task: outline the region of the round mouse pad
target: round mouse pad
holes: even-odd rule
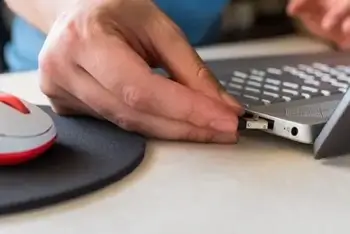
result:
[[[40,106],[43,110],[51,116],[57,128],[58,136],[56,143],[51,149],[41,156],[34,160],[22,165],[9,167],[0,167],[0,214],[17,212],[49,205],[57,203],[89,193],[106,186],[119,180],[133,171],[142,162],[144,155],[146,141],[142,136],[122,130],[109,122],[86,117],[62,117],[55,114],[50,107]]]

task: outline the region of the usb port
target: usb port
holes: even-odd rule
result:
[[[274,126],[274,121],[272,120],[267,119],[263,117],[257,117],[260,119],[267,121],[268,125],[267,129],[269,130],[273,130]]]
[[[274,126],[274,121],[266,119],[266,118],[255,116],[251,114],[246,114],[245,116],[239,119],[239,129],[243,130],[247,129],[266,130],[272,130]]]
[[[251,118],[240,118],[239,121],[239,130],[252,129],[256,129],[261,130],[268,129],[268,123],[267,121],[263,119]]]
[[[245,119],[246,121],[246,129],[259,129],[261,130],[268,129],[268,122],[266,120],[257,118],[257,119],[252,118],[250,119]]]

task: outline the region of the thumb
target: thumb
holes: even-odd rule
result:
[[[210,97],[223,102],[232,107],[239,113],[243,113],[242,106],[230,95],[224,89],[207,66],[194,49],[188,42],[186,37],[183,33],[167,16],[163,15],[165,21],[167,26],[163,30],[154,30],[148,31],[154,34],[150,36],[153,40],[153,48],[155,51],[156,57],[161,66],[168,72],[172,79],[194,90],[202,93]]]

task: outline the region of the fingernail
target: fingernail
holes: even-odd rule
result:
[[[233,133],[237,132],[237,124],[232,120],[215,120],[210,123],[210,127],[217,131],[222,132],[224,132],[229,133],[229,132]]]

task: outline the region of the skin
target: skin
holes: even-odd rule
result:
[[[47,38],[39,56],[40,88],[50,101],[55,112],[62,115],[88,115],[107,120],[128,131],[134,131],[150,137],[172,140],[181,140],[201,142],[234,143],[238,140],[237,126],[238,117],[244,113],[243,108],[230,96],[220,86],[213,75],[189,44],[181,30],[150,0],[64,0],[58,1],[36,0],[5,0],[13,11],[27,20],[47,34]],[[169,79],[152,72],[152,67],[163,67],[170,75]]]
[[[300,19],[303,23],[311,32],[320,37],[333,42],[341,49],[346,50],[350,48],[350,0],[290,0],[288,7],[288,13],[292,16]]]

